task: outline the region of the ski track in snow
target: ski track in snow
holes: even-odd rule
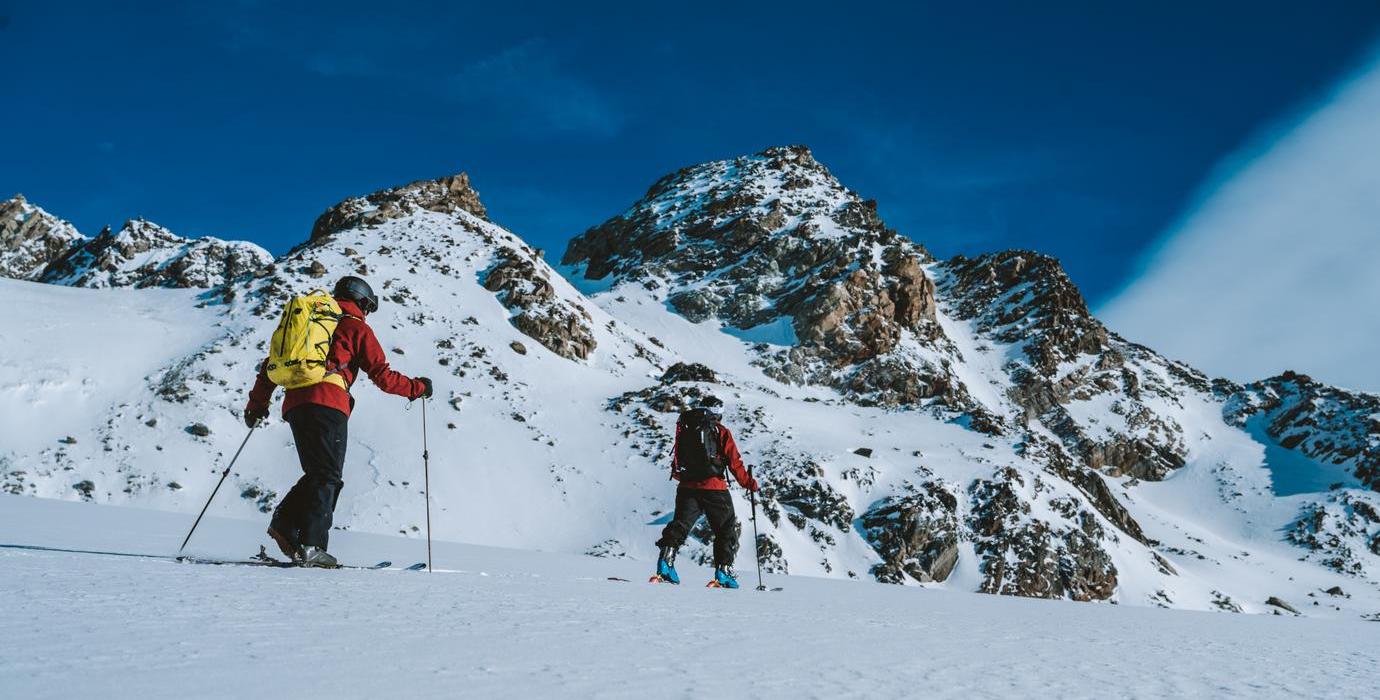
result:
[[[332,697],[532,697],[918,697],[1371,697],[1380,655],[1380,626],[1362,622],[1177,611],[1011,598],[801,577],[771,577],[782,593],[701,589],[709,571],[683,564],[681,587],[646,585],[645,563],[437,543],[437,573],[290,570],[189,565],[162,560],[0,549],[0,629],[0,696],[17,698],[114,697],[168,698],[261,695]],[[6,543],[117,548],[133,552],[173,552],[191,518],[171,513],[0,496],[0,530]],[[425,553],[417,540],[339,532],[332,548],[357,564],[387,557],[402,567]],[[263,524],[214,518],[204,521],[189,552],[230,557]],[[609,574],[631,579],[631,584],[605,581]]]

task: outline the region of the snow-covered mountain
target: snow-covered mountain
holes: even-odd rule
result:
[[[188,240],[163,227],[143,219],[128,220],[116,233],[107,228],[94,238],[83,236],[74,226],[27,202],[21,194],[0,203],[0,276],[72,286],[93,287],[165,287],[209,289],[258,270],[272,262],[272,256],[264,249],[249,242],[220,240],[211,236]]]
[[[1305,612],[1367,614],[1380,610],[1372,553],[1380,525],[1355,514],[1380,512],[1369,459],[1378,432],[1366,407],[1378,398],[1280,378],[1245,388],[1213,379],[1107,331],[1054,259],[1024,250],[942,261],[880,221],[875,206],[844,187],[802,146],[690,167],[662,178],[627,211],[573,239],[562,261],[570,282],[521,239],[490,220],[466,176],[420,182],[346,201],[323,213],[305,244],[250,274],[224,273],[210,290],[79,290],[3,280],[0,291],[25,303],[0,305],[0,326],[19,334],[21,352],[0,362],[0,400],[8,417],[1,426],[0,483],[11,493],[143,504],[182,512],[198,509],[243,432],[238,413],[283,300],[348,272],[367,276],[385,301],[371,321],[398,370],[435,379],[439,398],[431,407],[433,523],[442,539],[646,559],[673,503],[666,465],[677,407],[711,391],[729,402],[728,422],[763,484],[757,545],[769,571],[914,583],[1007,594],[1203,609],[1268,611],[1271,596],[1300,605],[1337,585],[1352,593]],[[421,523],[420,409],[360,385],[338,527],[417,536]],[[271,508],[298,470],[286,426],[277,420],[250,443],[218,512],[250,518]],[[94,346],[76,340],[112,306],[134,318],[139,334]],[[1352,476],[1300,491],[1280,485],[1316,482],[1315,472]],[[686,558],[707,559],[709,533],[699,531]],[[143,286],[133,277],[109,276],[110,286]],[[754,545],[746,522],[744,562]]]

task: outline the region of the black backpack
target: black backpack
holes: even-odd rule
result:
[[[725,465],[722,454],[718,420],[704,409],[692,409],[682,413],[677,421],[676,462],[677,472],[683,481],[698,481],[725,476]]]

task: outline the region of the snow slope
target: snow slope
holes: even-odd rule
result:
[[[687,585],[676,587],[641,584],[644,568],[636,562],[499,549],[437,542],[435,573],[286,570],[180,564],[165,560],[0,548],[0,629],[0,695],[19,698],[115,697],[166,698],[262,695],[329,697],[675,697],[849,698],[856,697],[1284,697],[1371,698],[1380,656],[1380,626],[1354,621],[1220,615],[973,595],[801,577],[771,577],[783,592],[721,591],[689,585],[709,572],[686,565]],[[155,553],[173,552],[191,518],[180,514],[0,495],[0,543]],[[425,552],[416,540],[344,532],[336,549],[351,561],[410,563]],[[199,530],[192,549],[205,554],[236,554],[257,529],[254,523],[211,518]],[[606,581],[610,575],[634,579],[629,584]]]
[[[739,170],[710,163],[721,179],[677,208],[679,222],[644,239],[646,279],[629,274],[583,295],[519,238],[488,220],[466,177],[423,182],[348,201],[324,214],[310,240],[262,269],[194,296],[166,290],[72,290],[58,286],[6,283],[26,304],[0,304],[0,326],[19,350],[0,373],[0,487],[10,493],[196,513],[245,433],[239,414],[282,301],[350,272],[368,277],[384,301],[370,320],[397,370],[435,379],[438,395],[428,408],[434,529],[444,540],[628,560],[645,571],[674,500],[666,469],[676,408],[708,392],[728,400],[727,422],[763,484],[757,541],[745,521],[740,569],[760,550],[767,571],[1146,606],[1270,613],[1276,596],[1314,616],[1363,617],[1380,611],[1379,571],[1367,557],[1380,528],[1362,517],[1373,496],[1359,488],[1281,496],[1273,492],[1267,446],[1223,416],[1224,396],[1240,391],[1106,332],[1054,260],[1023,250],[939,263],[885,227],[869,207],[798,147]],[[363,533],[421,536],[421,410],[359,381],[335,536]],[[696,227],[695,250],[712,248],[717,225],[771,242],[785,257],[756,260],[783,273],[771,288],[757,288],[750,270],[695,269],[707,305],[739,299],[745,318],[778,319],[789,306],[797,328],[823,332],[828,354],[808,356],[819,373],[791,373],[799,347],[749,341],[714,314],[688,316],[668,300],[686,282],[660,254],[682,255],[680,224]],[[268,513],[299,473],[289,430],[277,416],[254,435],[210,514],[252,522],[236,551],[252,551]],[[109,322],[110,311],[132,316],[130,333],[102,343],[50,342],[51,327],[33,309],[53,309],[67,338]],[[1345,497],[1347,521],[1302,522],[1324,500]],[[707,561],[709,537],[698,531],[681,556],[688,565]],[[1364,412],[1347,411],[1342,423],[1359,442],[1370,436]],[[783,203],[749,226],[732,217],[738,207],[757,217],[761,198]],[[1318,449],[1289,468],[1318,468],[1333,456]],[[1336,585],[1349,596],[1308,605]],[[776,343],[807,342],[775,326]],[[612,250],[624,229],[604,226]],[[834,373],[830,361],[865,363]],[[688,170],[665,182],[699,182]],[[44,385],[34,374],[71,375]],[[1307,445],[1326,445],[1331,427]],[[835,276],[805,281],[819,268]]]

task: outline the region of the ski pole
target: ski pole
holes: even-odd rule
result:
[[[429,400],[423,398],[422,410],[423,438],[424,482],[424,491],[426,502],[427,559],[427,567],[428,573],[432,572],[432,544],[429,490],[429,452],[427,444],[427,428],[426,407]]]
[[[251,436],[257,428],[259,424],[255,424],[250,430],[225,469],[221,475],[220,479],[194,523],[180,547],[178,551],[178,556],[180,557],[191,537],[218,491],[221,486],[227,477]]]
[[[753,542],[757,571],[757,576],[759,583],[757,590],[762,591],[766,590],[762,578],[760,551],[758,542],[757,513],[755,495],[755,491],[748,490],[752,514],[751,519],[753,527],[754,538]],[[752,469],[750,466],[748,470],[750,478],[752,476]]]

